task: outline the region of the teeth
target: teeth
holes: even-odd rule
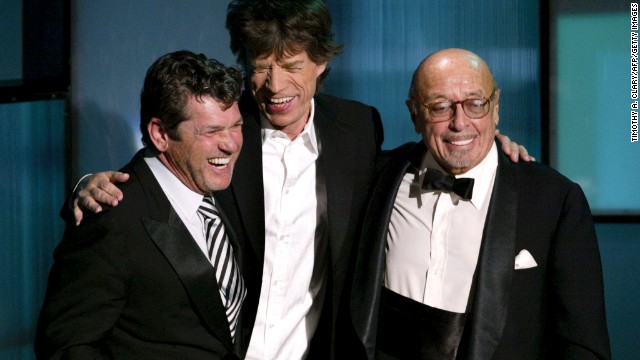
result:
[[[210,163],[210,164],[218,166],[223,166],[228,164],[230,159],[228,158],[212,158],[207,161]]]
[[[270,102],[277,104],[282,104],[292,100],[294,98],[292,97],[286,97],[284,98],[274,98],[270,99]]]
[[[469,144],[474,140],[472,139],[469,139],[465,140],[451,141],[451,144],[455,145],[462,146]]]

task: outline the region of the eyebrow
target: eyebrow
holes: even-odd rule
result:
[[[425,101],[429,102],[440,98],[450,100],[451,102],[451,99],[443,94],[437,93],[426,97]],[[465,99],[461,99],[464,100],[474,96],[480,97],[484,97],[481,94],[483,90],[482,89],[479,91],[474,91],[476,90],[466,93],[464,93]],[[485,96],[489,96],[492,94],[488,94]]]
[[[295,59],[297,60],[293,60],[281,62],[277,62],[277,64],[281,67],[288,67],[301,66],[303,65],[305,61],[301,59]],[[268,68],[270,64],[266,61],[256,60],[253,65],[253,67],[264,68]]]
[[[300,66],[304,63],[304,60],[293,60],[291,61],[283,62],[280,64],[278,64],[282,67]]]

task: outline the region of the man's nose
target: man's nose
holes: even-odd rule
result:
[[[457,131],[461,131],[465,129],[469,124],[469,120],[463,109],[462,103],[456,103],[455,106],[454,116],[450,122],[450,129]]]
[[[284,75],[283,70],[276,66],[269,71],[267,78],[267,86],[270,91],[275,94],[279,93],[283,89],[284,85]]]
[[[230,153],[234,153],[239,151],[242,143],[241,134],[239,139],[231,134],[229,130],[222,132],[220,139],[218,143],[219,148],[224,151]]]

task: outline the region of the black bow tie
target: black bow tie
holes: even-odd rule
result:
[[[437,170],[430,168],[428,168],[423,181],[422,186],[423,190],[432,190],[452,191],[463,199],[468,200],[472,198],[474,179],[472,178],[458,178],[458,179],[451,175],[446,175]]]

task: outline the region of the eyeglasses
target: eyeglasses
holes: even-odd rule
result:
[[[490,109],[490,104],[494,97],[496,90],[494,89],[489,98],[470,98],[460,101],[452,101],[448,100],[442,101],[438,101],[428,104],[421,104],[422,107],[426,109],[426,115],[427,121],[432,123],[448,121],[454,117],[457,109],[457,105],[461,104],[464,112],[469,118],[476,119],[481,118],[487,115]]]

